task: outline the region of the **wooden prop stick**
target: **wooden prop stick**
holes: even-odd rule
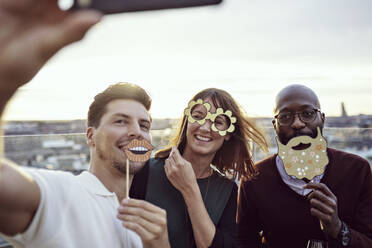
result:
[[[129,181],[129,162],[127,158],[126,163],[126,198],[129,199],[129,186],[130,188]]]

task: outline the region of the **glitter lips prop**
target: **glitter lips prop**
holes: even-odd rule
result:
[[[124,151],[127,157],[126,164],[126,198],[129,198],[129,191],[130,185],[129,173],[130,175],[129,168],[129,164],[128,160],[132,161],[133,162],[145,162],[149,160],[151,155],[151,153],[154,148],[151,144],[151,143],[144,139],[140,140],[136,139],[133,139],[128,145],[124,147]]]
[[[143,139],[142,140],[134,139],[124,148],[125,153],[128,159],[128,160],[136,162],[145,162],[150,159],[151,153],[154,148],[147,140]]]

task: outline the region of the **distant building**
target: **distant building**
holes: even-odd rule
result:
[[[330,117],[326,116],[325,126],[327,127],[346,128],[372,128],[372,115],[366,115],[362,114],[358,115],[350,116],[347,114],[346,109],[344,102],[342,102],[341,105],[341,116],[339,117]]]
[[[341,102],[341,114],[342,112],[341,117],[347,117],[348,116],[345,108],[344,102]]]

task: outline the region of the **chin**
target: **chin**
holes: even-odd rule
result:
[[[129,173],[130,175],[134,175],[140,171],[143,168],[144,164],[145,163],[135,162],[130,162],[129,165]],[[113,166],[120,172],[123,174],[126,174],[126,163],[122,164],[124,163],[115,162],[117,163],[114,162]]]
[[[146,162],[134,162],[130,161],[129,164],[130,165],[129,168],[129,173],[133,175],[135,175],[137,173],[144,167],[145,163]]]
[[[205,156],[215,153],[215,152],[210,150],[206,150],[200,149],[202,150],[197,150],[197,153],[201,155],[205,155]]]

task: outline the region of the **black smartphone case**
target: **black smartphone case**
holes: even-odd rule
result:
[[[74,3],[70,10],[83,9],[96,9],[100,11],[105,14],[128,12],[139,11],[154,10],[174,8],[180,8],[198,6],[218,4],[222,2],[222,0],[74,0]]]

